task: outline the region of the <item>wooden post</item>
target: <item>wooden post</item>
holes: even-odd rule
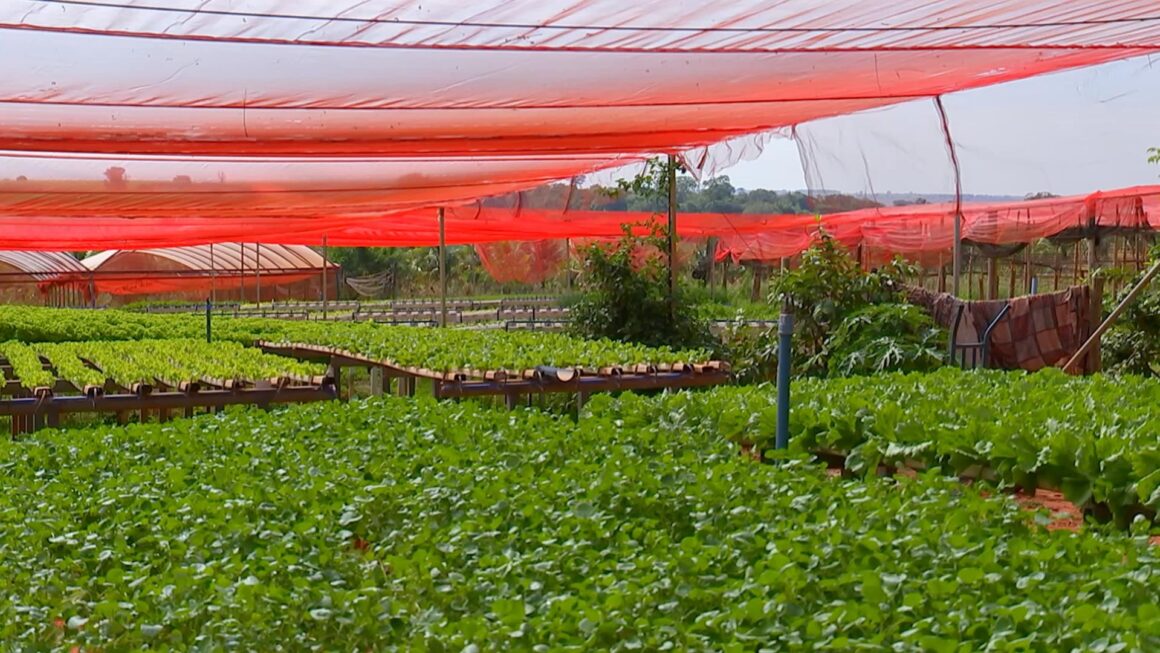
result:
[[[1063,251],[1062,247],[1057,247],[1056,251],[1054,271],[1053,291],[1058,291],[1061,280],[1062,270],[1064,262],[1063,259]]]
[[[1031,289],[1033,273],[1033,259],[1032,244],[1028,243],[1025,249],[1024,280],[1025,291],[1027,294],[1031,294]]]
[[[967,255],[967,280],[966,289],[969,295],[973,291],[973,285],[974,277],[973,270],[974,256],[973,251]],[[954,294],[958,297],[959,293],[958,283],[951,280],[954,282],[955,288]]]
[[[947,288],[946,279],[946,266],[943,253],[939,252],[939,259],[938,284],[937,289],[939,293],[945,293]]]
[[[1088,240],[1087,263],[1087,271],[1089,279],[1094,277],[1099,266],[1098,252],[1099,244],[1099,239],[1093,230],[1093,234]]]
[[[994,300],[998,298],[999,290],[999,282],[998,259],[992,255],[987,258],[987,299]]]
[[[1016,285],[1017,281],[1016,262],[1013,257],[1009,257],[1007,261],[1009,269],[1009,279],[1008,298],[1014,298],[1016,295]]]
[[[1094,334],[1103,320],[1102,312],[1104,289],[1104,277],[1096,275],[1091,278],[1090,286],[1090,301],[1091,330]],[[1096,338],[1089,348],[1086,367],[1087,373],[1099,373],[1102,369],[1101,339]]]
[[[439,258],[440,300],[441,311],[440,316],[440,327],[446,327],[448,315],[447,302],[446,248],[445,235],[445,213],[443,207],[439,207],[437,211],[439,230]]]
[[[568,292],[572,292],[574,280],[573,276],[570,238],[564,238],[564,250],[565,272],[566,288]],[[710,265],[710,270],[713,268]]]
[[[716,237],[708,237],[706,246],[707,260],[706,285],[711,294],[713,287],[715,263],[715,254],[717,239]]]
[[[759,262],[755,262],[753,266],[753,280],[751,292],[751,301],[756,302],[760,301],[762,281],[762,278],[764,270],[764,265]]]
[[[1078,361],[1085,356],[1090,349],[1127,308],[1139,295],[1144,289],[1160,272],[1160,261],[1157,261],[1107,317],[1099,325],[1087,340],[1062,368],[1070,371]]]
[[[1074,243],[1073,254],[1073,285],[1079,285],[1079,281],[1081,277],[1080,248],[1080,241],[1078,240]]]

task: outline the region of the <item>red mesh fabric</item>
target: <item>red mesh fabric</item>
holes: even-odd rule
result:
[[[41,218],[33,224],[24,219],[0,218],[0,229],[4,236],[0,249],[22,250],[132,249],[233,241],[321,246],[324,237],[330,246],[432,246],[440,242],[436,209],[423,207],[374,218],[345,218],[254,219],[247,222],[206,218],[180,220],[107,218],[83,220]],[[799,253],[809,246],[821,227],[850,247],[862,245],[899,253],[950,251],[953,234],[954,204],[946,203],[861,210],[823,215],[705,214],[679,213],[678,232],[684,240],[720,236],[718,257],[732,256],[738,260],[775,260]],[[1045,200],[963,204],[963,239],[986,244],[1026,243],[1076,228],[1086,228],[1093,218],[1100,227],[1160,226],[1160,186],[1144,186]],[[648,232],[644,225],[659,218],[653,212],[529,209],[467,205],[445,210],[446,242],[457,246],[515,241],[530,242],[563,239],[617,239],[623,232],[622,224],[631,224],[638,235]]]
[[[546,240],[540,241],[479,244],[474,247],[484,268],[495,281],[505,283],[538,284],[559,274],[564,270],[568,262],[568,249],[564,240]]]
[[[388,200],[396,205],[448,203],[467,195],[478,197],[580,173],[577,167],[606,167],[622,157],[706,147],[724,140],[922,98],[1160,51],[1154,0],[1000,0],[981,4],[975,0],[783,0],[708,0],[704,2],[573,0],[486,0],[468,3],[341,0],[320,4],[275,0],[242,4],[228,0],[55,0],[8,0],[0,9],[1,102],[4,118],[0,150],[81,153],[246,156],[257,166],[279,167],[256,157],[390,156],[488,157],[557,154],[596,156],[603,162],[547,171],[535,161],[512,161],[502,185],[488,181],[490,164],[449,184],[396,187]],[[85,177],[61,176],[68,193],[44,193],[33,201],[36,215],[64,216],[83,207],[86,215],[128,215],[147,204],[133,192],[86,197]],[[240,189],[229,195],[172,190],[169,197],[150,197],[155,216],[246,215],[255,200]],[[291,214],[330,213],[327,204],[346,205],[347,187],[283,193],[277,202]],[[172,175],[137,169],[136,178],[169,181]],[[411,165],[419,178],[437,176],[425,162]],[[25,174],[5,165],[0,178]],[[369,206],[384,198],[362,197]]]
[[[620,238],[582,238],[571,240],[571,256],[578,260],[583,261],[588,248],[594,245],[611,250],[618,247]],[[638,245],[633,253],[633,263],[638,269],[650,261],[657,260],[664,261],[668,253],[652,245]],[[703,246],[702,242],[687,240],[678,240],[676,252],[676,267],[683,268],[690,264],[696,254],[698,247]]]
[[[6,0],[0,8],[0,226],[8,249],[147,247],[228,241],[318,243],[325,234],[337,245],[400,245],[433,243],[430,205],[452,206],[604,170],[660,152],[677,153],[700,175],[756,154],[770,132],[793,130],[804,152],[811,190],[824,191],[838,168],[860,176],[874,196],[871,172],[893,167],[889,159],[844,151],[844,135],[863,123],[839,118],[858,111],[870,116],[932,97],[1160,52],[1160,22],[1155,0],[831,0],[708,0],[691,4],[666,0],[482,0],[466,3],[407,0],[334,0],[323,4],[284,0]],[[487,210],[449,225],[458,243],[616,236],[599,220],[527,220],[518,207],[485,205]],[[831,228],[841,239],[876,238],[901,251],[945,242],[945,222],[904,215],[908,222],[869,232],[837,220]],[[944,121],[928,111],[917,121],[894,121],[866,137],[915,134],[928,142],[907,159],[947,191],[949,167],[927,166],[942,145]],[[771,241],[768,256],[808,241],[810,225],[795,223]],[[711,221],[686,228],[690,235],[722,233]]]
[[[722,234],[717,251],[717,259],[773,261],[798,254],[810,246],[822,228],[850,248],[862,245],[888,257],[896,253],[929,263],[931,253],[951,252],[956,204],[943,203],[861,210],[812,218],[808,216],[788,216],[780,227],[749,234]],[[1155,228],[1160,222],[1160,185],[1097,192],[1090,195],[1023,201],[980,203],[964,203],[961,208],[963,216],[962,233],[964,240],[989,245],[1028,243],[1073,229],[1086,229],[1091,227],[1140,229]]]
[[[0,101],[8,104],[0,149],[239,155],[450,155],[652,151],[701,146],[743,134],[1140,54],[1160,48],[1160,25],[1144,20],[1156,9],[1150,0],[1000,0],[981,8],[976,0],[839,2],[710,0],[693,6],[656,0],[614,4],[605,0],[444,3],[338,0],[315,12],[289,0],[264,2],[251,13],[227,0],[156,2],[102,0],[82,3],[9,0],[0,11],[0,26],[7,28],[0,58],[17,63],[0,80]]]

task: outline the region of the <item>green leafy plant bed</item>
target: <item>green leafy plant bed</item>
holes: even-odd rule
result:
[[[249,344],[260,341],[309,343],[344,349],[379,360],[388,360],[401,367],[422,367],[440,371],[475,370],[525,370],[543,366],[596,368],[610,366],[646,364],[702,363],[712,358],[706,350],[678,350],[605,340],[587,340],[558,333],[454,330],[355,323],[310,322],[236,318],[218,318],[213,321],[213,339]],[[106,340],[181,339],[204,339],[205,318],[187,315],[150,315],[116,311],[69,310],[0,306],[0,341],[7,339],[31,343]]]
[[[950,368],[927,374],[897,374],[845,379],[795,381],[791,419],[791,450],[800,453],[828,452],[843,457],[845,469],[858,474],[875,474],[880,465],[941,469],[950,474],[989,479],[1013,486],[1061,490],[1069,500],[1126,527],[1137,514],[1153,519],[1160,503],[1160,381],[1131,377],[1074,378],[1053,370],[1038,373],[968,372]],[[776,393],[770,385],[745,388],[723,388],[700,394],[675,395],[649,400],[628,396],[617,399],[594,398],[587,408],[589,414],[609,413],[633,421],[681,419],[693,428],[708,429],[712,435],[752,444],[769,455],[776,427]]]
[[[688,427],[696,416],[671,413],[656,421],[641,421],[636,413],[590,415],[580,423],[538,412],[490,411],[474,404],[388,398],[371,402],[241,411],[167,423],[37,434],[24,442],[0,442],[0,541],[5,549],[0,574],[0,640],[18,650],[348,650],[403,651],[926,650],[1156,650],[1160,645],[1160,559],[1144,538],[1047,531],[1016,505],[931,474],[912,479],[841,480],[800,459],[770,467],[741,460],[734,444]]]
[[[282,378],[310,379],[324,375],[324,368],[281,357],[264,354],[260,350],[232,342],[207,343],[203,341],[175,339],[101,342],[41,343],[27,344],[12,342],[0,343],[0,355],[12,365],[13,375],[27,389],[54,386],[57,377],[79,390],[89,387],[103,386],[109,381],[124,388],[161,381],[175,387],[182,382],[219,380],[223,383],[239,380],[260,380]],[[55,369],[56,375],[44,368],[42,360],[47,360]]]

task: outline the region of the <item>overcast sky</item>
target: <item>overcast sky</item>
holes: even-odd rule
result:
[[[1160,146],[1160,56],[1061,73],[945,96],[944,101],[962,165],[964,193],[1018,195],[1041,191],[1068,195],[1143,184],[1160,184],[1160,167],[1146,163],[1148,146]],[[889,109],[815,123],[802,128],[812,146],[825,188],[847,191],[943,193],[953,191],[953,179],[933,102],[921,101]],[[725,171],[736,186],[747,188],[798,189],[807,186],[795,142],[776,138],[756,160],[742,162]]]

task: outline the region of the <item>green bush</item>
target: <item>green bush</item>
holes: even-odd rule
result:
[[[944,334],[920,308],[906,304],[902,290],[905,279],[914,273],[910,267],[898,260],[870,272],[863,271],[844,246],[823,231],[816,244],[804,253],[798,268],[785,271],[773,280],[769,301],[770,308],[789,305],[795,317],[794,350],[794,373],[812,376],[842,376],[895,370],[912,371],[930,370],[942,364]],[[735,375],[741,382],[757,382],[773,379],[777,365],[777,328],[754,332],[738,320],[723,333],[728,358],[733,362]]]
[[[944,363],[945,334],[922,309],[914,305],[890,303],[869,306],[857,311],[845,319],[826,341],[828,368],[831,376],[865,375],[888,371],[920,372],[934,370]]]
[[[1155,281],[1147,288],[1128,306],[1114,325],[1102,338],[1101,344],[1104,369],[1110,372],[1156,377],[1160,375],[1160,288]],[[1106,314],[1122,301],[1139,280],[1142,273],[1124,287],[1121,292],[1109,298],[1104,308]],[[1153,261],[1157,260],[1159,252],[1154,252]]]
[[[675,296],[675,311],[670,303],[669,274],[662,256],[649,256],[649,248],[664,251],[665,232],[656,225],[650,225],[651,234],[643,237],[634,236],[628,227],[623,238],[613,246],[593,245],[586,249],[584,266],[578,282],[582,293],[571,308],[571,332],[586,339],[606,339],[655,347],[692,348],[710,347],[716,344],[698,306],[686,299],[686,291],[678,285]]]

